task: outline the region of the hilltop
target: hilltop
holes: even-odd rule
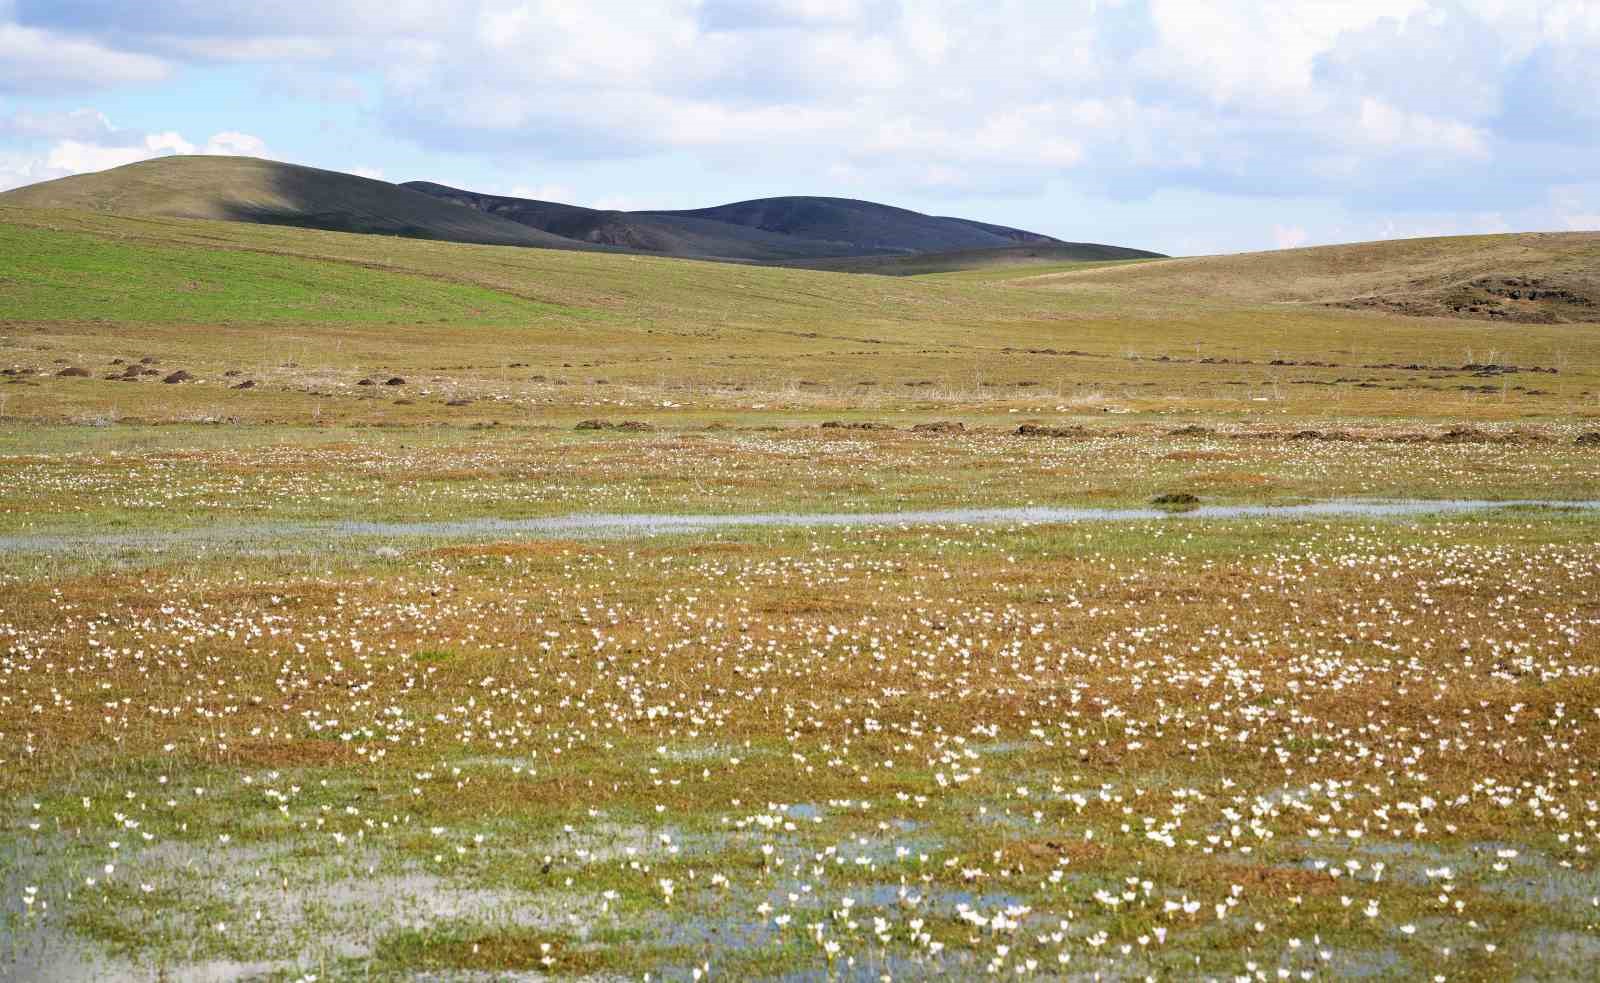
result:
[[[1316,305],[1417,316],[1546,324],[1600,322],[1600,231],[1463,236],[1396,240],[1171,260],[1162,263],[1046,272],[1018,283],[1032,288],[1108,295],[1130,299],[1155,296],[1213,302]]]
[[[0,194],[0,204],[25,208],[82,210],[119,215],[219,220],[480,244],[580,248],[577,243],[506,220],[467,209],[386,182],[333,171],[250,158],[215,156],[168,156],[28,186]]]
[[[401,185],[339,172],[244,157],[169,156],[33,185],[0,194],[0,204],[33,209],[63,209],[129,216],[217,220],[478,244],[611,251],[753,263],[796,265],[837,258],[952,254],[929,268],[950,268],[951,262],[991,265],[983,253],[1029,247],[1068,249],[1076,259],[1131,258],[1159,255],[1120,247],[1067,244],[1042,234],[960,218],[931,216],[895,207],[851,199],[802,197],[760,199],[688,211],[606,211],[559,203],[492,195],[421,181]],[[881,270],[867,263],[862,272],[904,272],[891,266]]]
[[[604,211],[551,202],[485,194],[424,182],[409,182],[405,187],[547,232],[589,243],[673,256],[806,265],[822,259],[869,256],[901,256],[1010,249],[1022,245],[1051,247],[1067,245],[1047,235],[959,218],[931,216],[901,208],[853,199],[795,196],[758,199],[700,209],[676,211]],[[1121,258],[1159,255],[1114,247],[1096,247],[1127,254]]]

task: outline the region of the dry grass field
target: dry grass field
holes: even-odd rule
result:
[[[207,222],[0,209],[0,936],[0,980],[741,979],[1594,979],[1600,932],[1600,324],[1577,320],[1596,236],[1488,237],[1062,269],[1022,266],[891,277],[418,241]],[[872,525],[521,524],[563,517],[855,513],[1002,507],[1107,508],[1066,521],[952,515]],[[1559,280],[1561,296],[1478,299],[1479,310],[1429,317],[1445,284]],[[1396,501],[1436,502],[1403,516],[1286,512],[1231,518],[1181,507]],[[1506,505],[1448,512],[1459,499]]]

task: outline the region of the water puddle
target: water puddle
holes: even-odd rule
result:
[[[621,538],[702,533],[745,528],[855,528],[930,525],[1036,525],[1160,520],[1177,521],[1345,518],[1403,518],[1455,515],[1505,509],[1548,509],[1583,512],[1600,512],[1600,500],[1335,500],[1289,505],[1203,505],[1184,509],[1055,507],[969,508],[853,513],[610,514],[581,514],[525,519],[480,518],[426,522],[273,523],[247,526],[213,526],[157,532],[92,535],[0,535],[0,553],[49,552],[84,546],[159,548],[180,544],[256,546],[271,540],[296,539],[317,541],[365,540],[378,544],[390,539],[451,539],[488,536],[511,539]],[[380,556],[399,556],[392,547],[376,546]]]

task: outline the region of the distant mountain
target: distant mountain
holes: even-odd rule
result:
[[[0,204],[20,207],[73,209],[129,215],[225,220],[472,243],[577,248],[573,241],[384,182],[343,173],[250,158],[217,156],[166,156],[94,173],[40,183],[0,194]]]
[[[1014,246],[1020,244],[1056,244],[1059,240],[1040,234],[956,218],[935,217],[895,207],[851,199],[815,197],[782,197],[753,200],[691,211],[659,212],[649,214],[711,220],[740,227],[753,228],[806,240],[842,244],[845,248],[835,255],[903,254]]]
[[[681,213],[604,211],[557,203],[483,194],[426,182],[409,182],[402,187],[474,209],[480,212],[580,242],[672,256],[773,262],[791,259],[846,255],[851,248],[848,243],[815,241],[791,235]]]
[[[860,200],[818,197],[767,198],[687,211],[605,211],[564,204],[484,194],[427,182],[398,185],[344,173],[244,157],[168,156],[0,193],[0,204],[19,207],[74,209],[126,215],[224,220],[471,243],[621,251],[681,257],[831,268],[827,261],[864,257],[946,256],[933,267],[947,269],[1009,261],[988,253],[1040,247],[1058,253],[1058,260],[1144,257],[1158,255],[1119,247],[1066,243],[1038,233],[959,218],[939,217]],[[890,263],[879,269],[867,262],[866,272],[908,272],[911,266]]]

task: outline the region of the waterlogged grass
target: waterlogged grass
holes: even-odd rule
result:
[[[1599,756],[1600,517],[1551,507],[1393,519],[1158,520],[1026,527],[945,523],[855,529],[753,529],[509,542],[470,528],[408,537],[327,535],[328,524],[616,513],[874,512],[1014,505],[1140,506],[1165,493],[1222,505],[1355,498],[1593,500],[1600,479],[1600,346],[1579,325],[1507,325],[1334,310],[1315,302],[1410,276],[1383,266],[1280,271],[1266,283],[1241,260],[1020,277],[999,273],[899,279],[421,242],[235,225],[7,210],[0,231],[0,661],[0,979],[915,979],[920,978],[1584,978],[1600,956]],[[1407,246],[1448,265],[1462,243]],[[591,418],[651,428],[575,430]]]
[[[3,743],[5,939],[25,968],[53,953],[110,974],[206,967],[241,977],[359,979],[448,973],[852,978],[1080,974],[1230,977],[1255,973],[1484,979],[1581,976],[1600,938],[1600,876],[1593,864],[1600,556],[1594,517],[1533,510],[1411,522],[1240,522],[1177,528],[1158,522],[1085,527],[766,531],[705,541],[429,545],[383,559],[349,553],[217,557],[183,549],[116,568],[14,555],[3,559]]]
[[[273,524],[342,520],[421,522],[481,518],[512,519],[584,513],[880,512],[966,507],[1047,506],[1142,506],[1159,494],[1192,494],[1207,503],[1289,503],[1337,498],[1502,500],[1593,497],[1600,486],[1600,451],[1576,444],[1568,428],[1484,430],[1473,442],[1450,443],[1438,427],[1370,430],[1351,440],[1296,439],[1293,433],[1238,427],[1177,436],[1155,426],[1096,424],[1064,437],[1029,437],[994,425],[953,434],[827,429],[814,426],[618,433],[506,428],[478,432],[285,428],[11,428],[0,431],[0,462],[15,479],[0,489],[0,532],[86,534],[214,528],[274,533]]]

